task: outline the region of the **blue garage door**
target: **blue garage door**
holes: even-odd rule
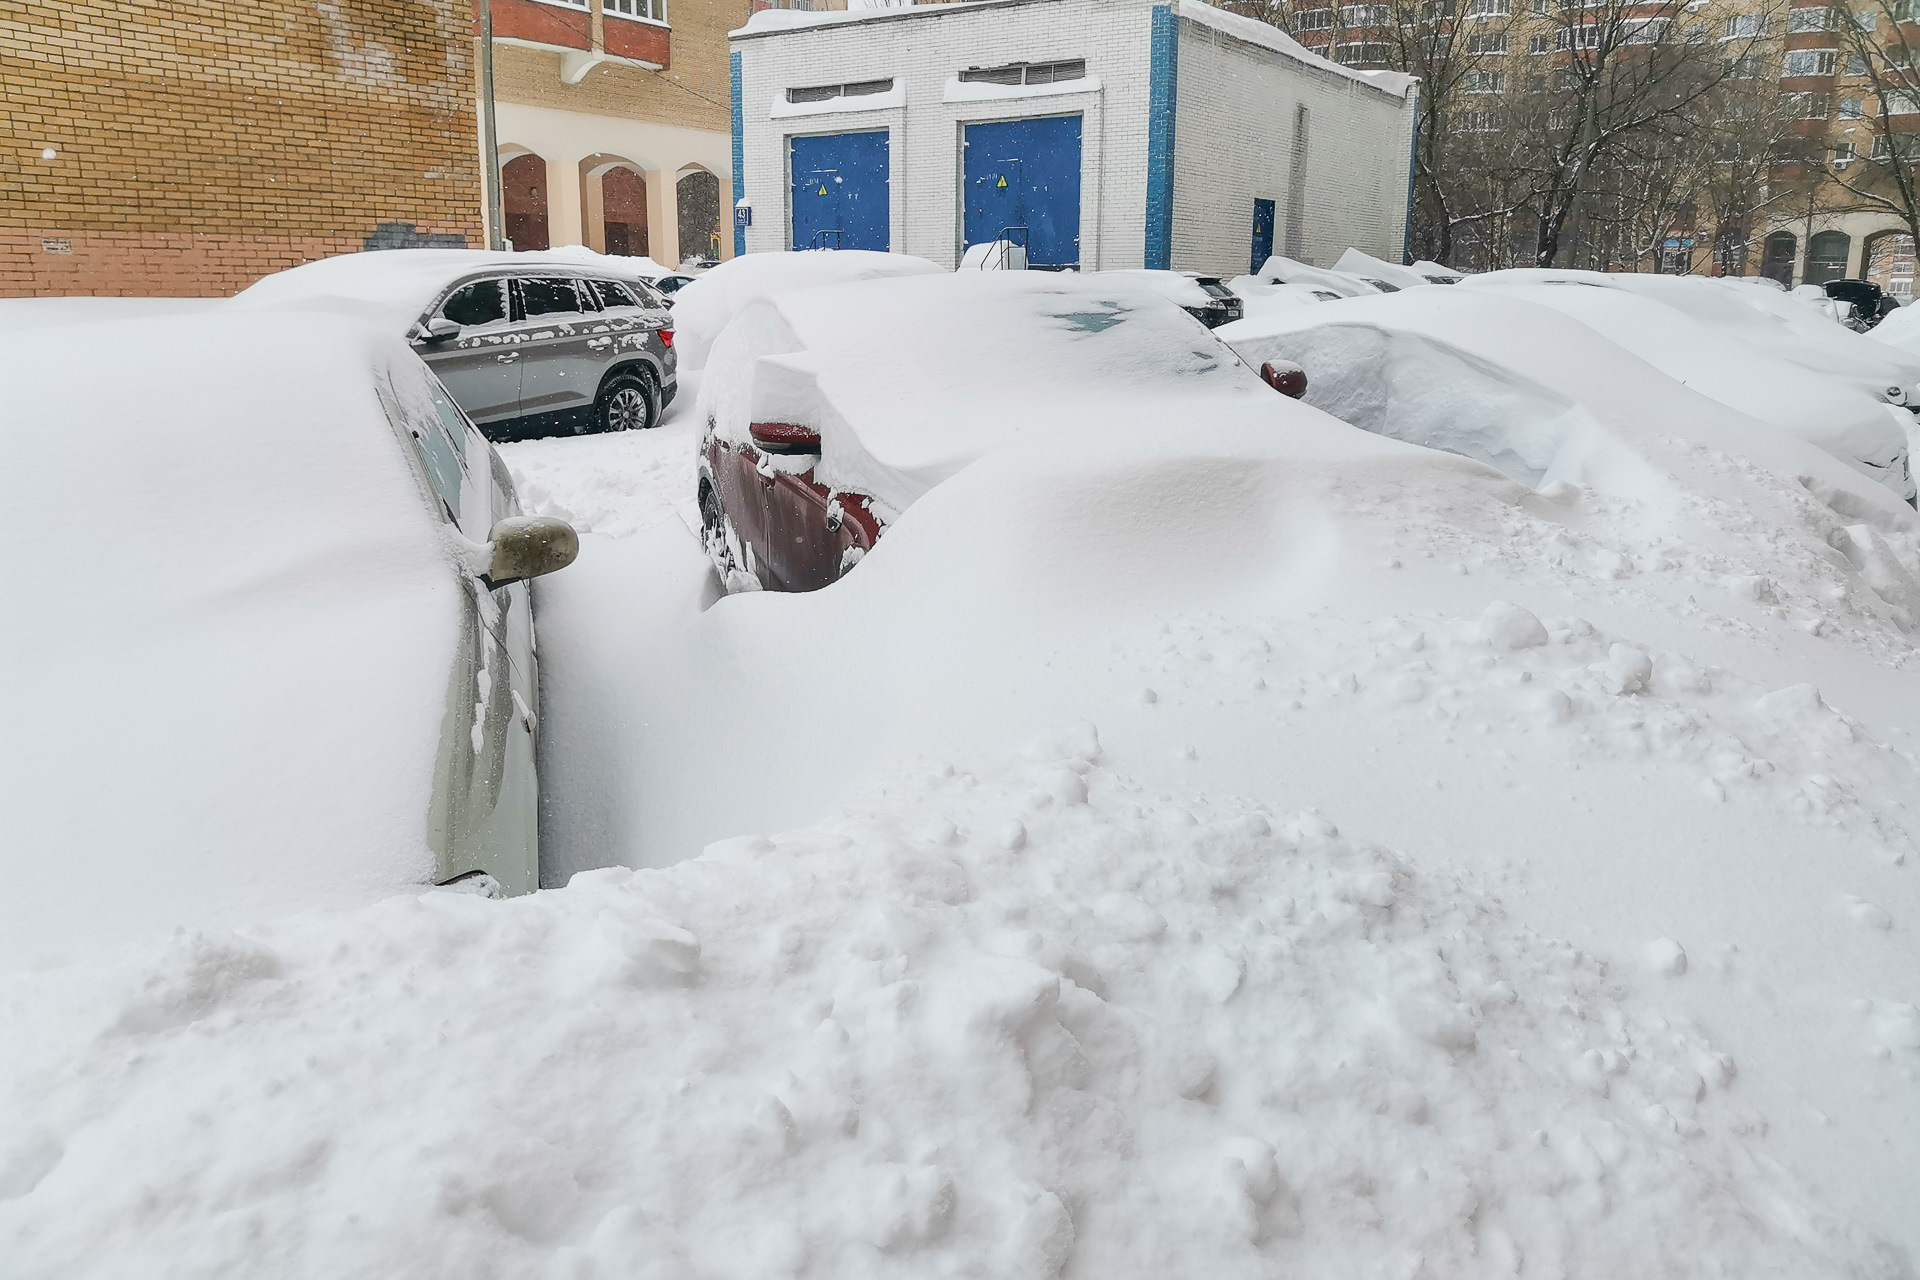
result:
[[[819,248],[890,250],[889,134],[881,131],[819,136],[794,136],[790,143],[790,171],[792,179],[792,243],[795,250]]]
[[[1276,205],[1274,200],[1256,198],[1253,202],[1253,229],[1250,273],[1258,273],[1268,259],[1272,256]]]
[[[967,125],[964,140],[964,233],[966,245],[993,242],[1008,228],[1026,228],[1007,234],[1015,243],[1026,241],[1030,266],[1071,267],[1080,262],[1081,117],[1076,115]]]

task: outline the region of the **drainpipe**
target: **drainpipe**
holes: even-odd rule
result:
[[[501,182],[496,129],[493,60],[493,26],[490,0],[479,0],[483,40],[481,60],[481,112],[484,186],[488,248],[500,252],[506,248],[503,229]]]

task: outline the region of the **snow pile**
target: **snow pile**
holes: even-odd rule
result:
[[[814,250],[802,252],[757,253],[731,259],[700,275],[674,295],[674,315],[677,334],[676,347],[683,370],[698,369],[705,364],[710,348],[735,315],[757,301],[785,292],[832,284],[930,274],[946,274],[942,268],[926,260],[907,255],[861,250]],[[790,11],[767,10],[755,15],[755,20]]]
[[[660,425],[651,430],[521,441],[498,446],[498,451],[509,466],[517,496],[524,511],[566,519],[578,532],[625,538],[678,514],[693,528],[698,528],[695,454],[700,431],[689,410],[697,390],[697,374],[682,377],[678,396]]]
[[[34,1098],[30,1122],[9,1127],[0,1239],[20,1280],[118,1275],[160,1256],[196,1275],[490,1274],[535,1276],[844,1275],[1134,1276],[1547,1271],[1568,1276],[1897,1275],[1892,1256],[1834,1221],[1746,1148],[1738,1063],[1688,1020],[1663,1017],[1639,994],[1660,978],[1625,976],[1518,923],[1467,876],[1426,871],[1309,813],[1160,800],[1101,765],[1097,737],[1086,725],[1039,745],[1026,762],[980,771],[932,767],[830,821],[773,839],[742,836],[668,871],[595,871],[566,889],[508,903],[444,893],[394,900],[346,919],[311,917],[244,934],[183,934],[135,961],[0,990],[9,1022],[6,1075]],[[452,1053],[420,1054],[422,1031]]]
[[[1891,313],[1864,336],[1891,347],[1910,357],[1920,358],[1920,309],[1907,304]]]

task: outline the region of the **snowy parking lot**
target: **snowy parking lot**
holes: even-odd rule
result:
[[[1805,443],[1622,364],[1629,386],[1591,393],[1526,484],[1479,461],[1353,428],[1305,405],[1279,431],[1199,416],[1003,448],[925,492],[846,578],[821,592],[722,594],[697,532],[698,371],[655,430],[502,445],[522,506],[580,530],[578,563],[538,582],[543,892],[505,901],[444,891],[145,941],[118,955],[0,977],[0,1274],[17,1275],[659,1277],[1912,1276],[1920,1250],[1920,520],[1870,480]]]

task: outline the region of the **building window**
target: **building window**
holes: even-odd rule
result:
[[[887,79],[808,87],[790,88],[786,91],[787,101],[796,104],[821,102],[841,98],[869,96],[887,93],[892,90],[895,81]]]
[[[1464,111],[1459,118],[1462,132],[1496,132],[1502,128],[1502,116],[1499,111]]]
[[[1333,25],[1333,10],[1328,8],[1296,12],[1294,20],[1294,31],[1314,31],[1331,29]]]
[[[1787,29],[1789,33],[1832,30],[1834,26],[1834,12],[1830,7],[1816,7],[1796,8],[1789,11]]]
[[[1857,157],[1854,145],[1850,142],[1836,142],[1832,147],[1832,160],[1836,167],[1844,167],[1852,163]]]
[[[1018,63],[989,68],[971,68],[960,71],[957,78],[962,81],[1014,86],[1023,85],[1045,85],[1082,79],[1086,77],[1086,59],[1074,59],[1040,63]],[[885,83],[890,90],[892,81]]]
[[[667,11],[667,0],[603,0],[604,11],[609,14],[664,23],[668,22]]]
[[[1555,34],[1555,48],[1560,51],[1575,50],[1594,50],[1600,46],[1601,27],[1597,25],[1583,25],[1558,30]]]
[[[1827,118],[1830,105],[1830,96],[1825,93],[1785,93],[1781,98],[1791,118],[1805,120],[1823,120]]]
[[[1904,116],[1920,114],[1920,93],[1888,91],[1882,94],[1882,106],[1887,116]],[[1912,139],[1920,137],[1920,135],[1910,135],[1909,140],[1903,142],[1903,156],[1909,153],[1904,149],[1914,145]]]
[[[1766,26],[1766,15],[1761,14],[1728,15],[1725,24],[1724,39],[1754,38],[1764,34]]]
[[[1468,0],[1466,12],[1469,17],[1480,18],[1509,16],[1511,12],[1511,0]]]
[[[1786,53],[1782,73],[1783,78],[1833,75],[1836,63],[1836,53],[1832,50],[1791,50]]]
[[[1535,55],[1552,53],[1553,39],[1549,34],[1542,33],[1529,36],[1528,47],[1528,55]]]
[[[1380,4],[1358,4],[1342,6],[1339,11],[1341,26],[1350,29],[1388,26],[1391,22],[1391,6]]]
[[[1852,16],[1855,30],[1871,33],[1877,30],[1881,13],[1876,9],[1868,9],[1857,12]]]
[[[1508,53],[1507,34],[1502,33],[1495,35],[1469,35],[1467,43],[1467,52],[1471,55],[1503,55]]]
[[[1506,78],[1504,72],[1492,71],[1473,71],[1466,74],[1462,83],[1462,91],[1469,94],[1495,94],[1504,92]]]
[[[1839,113],[1840,118],[1848,120],[1864,119],[1863,99],[1841,99]]]
[[[1762,59],[1757,55],[1746,55],[1738,58],[1723,60],[1724,77],[1728,79],[1750,79],[1759,77],[1762,73]]]
[[[1421,21],[1426,22],[1436,22],[1454,16],[1454,5],[1453,0],[1424,0],[1421,9]]]
[[[1632,19],[1622,23],[1619,43],[1624,45],[1655,44],[1660,43],[1669,20],[1660,18]]]
[[[1381,42],[1367,42],[1334,45],[1334,59],[1344,64],[1363,67],[1372,64],[1385,65],[1389,60],[1389,45]]]

